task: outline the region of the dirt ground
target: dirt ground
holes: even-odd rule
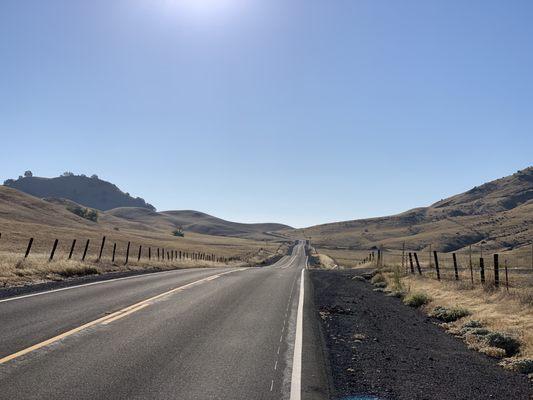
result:
[[[314,300],[320,316],[324,339],[330,365],[332,393],[339,399],[355,396],[373,396],[386,400],[460,400],[503,399],[524,400],[533,399],[533,386],[526,376],[504,370],[493,360],[484,355],[468,349],[460,340],[448,334],[432,320],[419,311],[403,305],[399,299],[375,292],[369,283],[351,279],[355,275],[361,274],[362,270],[310,270],[314,290]]]

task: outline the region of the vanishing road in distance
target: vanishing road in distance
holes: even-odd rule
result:
[[[305,270],[307,261],[305,242],[299,242],[290,255],[267,267],[242,269],[188,269],[141,275],[94,283],[0,300],[0,394],[5,399],[273,399],[325,398],[326,382],[315,318],[306,318],[312,311],[312,296],[305,296],[305,286],[309,284]]]

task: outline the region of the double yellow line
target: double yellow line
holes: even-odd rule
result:
[[[134,304],[115,312],[82,325],[60,334],[44,341],[36,344],[0,359],[0,364],[4,364],[12,360],[42,348],[93,326],[101,324],[106,325],[126,316],[134,313],[146,307],[154,301],[174,293],[185,290],[191,287],[213,280],[230,273],[242,270],[242,269],[225,272],[210,276],[170,290]]]

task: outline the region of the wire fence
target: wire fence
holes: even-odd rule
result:
[[[187,261],[205,261],[221,263],[227,263],[241,258],[222,256],[209,252],[195,251],[187,249],[179,249],[174,246],[156,246],[130,241],[113,241],[104,236],[100,240],[72,238],[71,240],[64,240],[54,239],[47,252],[41,240],[36,253],[36,240],[32,237],[28,238],[19,254],[21,259],[28,259],[34,256],[41,258],[45,257],[49,262],[60,259],[65,260],[75,260],[83,262],[97,262],[106,261],[116,264],[126,265],[133,261],[157,261],[164,262]],[[6,255],[13,256],[14,252],[11,250],[0,253]],[[2,238],[2,233],[0,233],[0,241]]]
[[[472,286],[479,285],[492,286],[496,288],[503,287],[509,288],[516,287],[533,287],[533,245],[513,252],[489,252],[478,249],[469,248],[449,253],[443,253],[432,250],[416,251],[405,249],[379,249],[368,252],[366,256],[359,260],[359,264],[366,264],[370,263],[377,267],[395,267],[405,274],[420,275],[440,280],[469,282]]]

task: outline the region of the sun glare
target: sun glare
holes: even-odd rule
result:
[[[233,14],[242,8],[242,0],[166,0],[166,5],[175,12],[178,12],[180,15],[187,16],[194,18],[200,18],[204,19],[208,18],[223,17]]]

